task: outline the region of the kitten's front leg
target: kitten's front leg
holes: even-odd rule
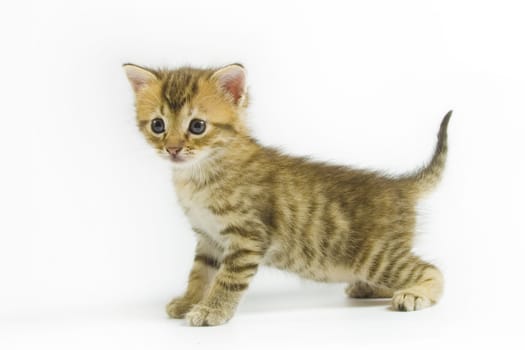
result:
[[[266,245],[262,243],[262,239],[258,239],[256,235],[251,238],[245,238],[250,235],[239,228],[230,228],[223,231],[222,234],[229,234],[228,232],[233,231],[237,234],[243,235],[232,240],[230,246],[227,250],[218,272],[213,281],[207,296],[187,313],[186,318],[191,326],[213,326],[222,324],[228,321],[233,315],[243,293],[247,289],[252,278],[255,274],[266,250]]]
[[[183,318],[193,306],[202,300],[211,280],[218,270],[220,265],[217,259],[215,259],[213,252],[202,240],[197,245],[196,253],[192,269],[189,276],[187,289],[183,296],[175,298],[166,306],[166,311],[171,318]]]

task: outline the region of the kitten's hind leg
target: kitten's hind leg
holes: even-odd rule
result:
[[[388,274],[384,274],[382,277],[386,285],[395,290],[392,299],[392,306],[394,310],[403,311],[413,311],[425,308],[437,302],[441,296],[443,288],[443,277],[441,272],[433,265],[422,260],[418,257],[410,253],[390,263],[392,267]]]
[[[351,284],[347,287],[345,291],[348,296],[352,298],[391,298],[393,295],[393,291],[390,289],[385,287],[372,285],[367,283],[363,281],[357,281]]]

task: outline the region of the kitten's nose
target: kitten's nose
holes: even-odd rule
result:
[[[172,147],[166,147],[166,150],[170,155],[175,156],[181,151],[183,147],[181,146],[176,146]]]

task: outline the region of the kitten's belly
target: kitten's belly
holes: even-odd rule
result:
[[[331,282],[335,283],[342,282],[353,282],[359,278],[355,275],[350,267],[346,266],[334,266],[328,261],[324,261],[322,258],[312,259],[308,262],[303,256],[294,257],[293,251],[286,251],[280,247],[272,246],[268,251],[263,260],[264,265],[276,268],[296,274],[304,278],[322,282]]]

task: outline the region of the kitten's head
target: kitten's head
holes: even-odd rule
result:
[[[155,70],[125,63],[124,68],[136,96],[136,112],[138,127],[152,146],[165,158],[171,160],[176,167],[188,167],[221,155],[235,139],[247,135],[243,117],[248,102],[244,67],[236,63],[219,69],[197,69],[186,67],[174,70]]]

